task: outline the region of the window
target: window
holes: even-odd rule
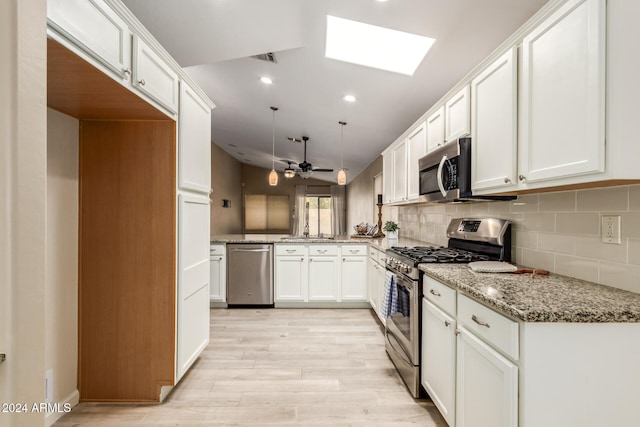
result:
[[[332,200],[331,196],[314,196],[306,196],[306,204],[308,216],[309,231],[309,235],[313,236],[324,235],[332,235],[331,218],[331,204]]]
[[[289,233],[289,197],[286,195],[245,195],[245,232],[285,233]]]

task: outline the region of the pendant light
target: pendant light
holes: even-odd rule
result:
[[[272,169],[270,173],[268,178],[270,186],[277,186],[278,180],[278,175],[275,169],[275,113],[278,109],[278,108],[271,106],[271,109],[273,113],[272,139]]]
[[[347,123],[343,121],[338,121],[341,126],[341,158],[340,169],[337,175],[337,181],[338,185],[346,185],[347,179],[345,170],[343,167],[343,133],[344,127]]]

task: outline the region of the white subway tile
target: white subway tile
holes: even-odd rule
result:
[[[556,273],[567,276],[573,277],[592,282],[598,282],[598,260],[562,255],[556,255]]]
[[[533,195],[523,195],[518,197],[518,199],[511,202],[511,213],[530,212],[539,212],[539,197],[538,193]]]
[[[621,234],[622,238],[640,238],[640,212],[628,212],[626,213],[620,213],[621,217]]]
[[[528,267],[534,268],[545,269],[551,271],[555,271],[555,258],[553,253],[534,250],[528,249],[522,249],[522,256],[520,260],[518,260],[518,264]]]
[[[600,231],[600,217],[598,213],[556,213],[556,232],[567,234],[590,235],[599,235]]]
[[[599,283],[618,288],[638,293],[640,293],[640,267],[620,263],[600,262],[600,276]]]
[[[553,233],[544,233],[542,232],[538,234],[537,250],[565,254],[575,254],[576,249],[575,236]]]
[[[524,229],[531,231],[544,231],[551,232],[555,231],[555,213],[523,213],[524,216],[522,222]]]
[[[539,208],[540,212],[574,212],[576,209],[576,191],[564,191],[566,192],[548,193],[539,194]]]
[[[515,229],[516,230],[512,229],[512,235],[513,237],[512,246],[516,246],[521,248],[534,249],[538,248],[538,232],[533,232]]]
[[[640,239],[628,239],[628,252],[627,263],[634,265],[640,265]],[[640,278],[637,279],[640,280]]]
[[[627,256],[627,247],[626,240],[623,240],[623,244],[619,245],[613,244],[604,244],[599,236],[590,237],[580,236],[576,236],[576,255],[582,257],[605,261],[620,262],[626,262]]]
[[[628,210],[628,197],[629,191],[628,186],[622,186],[620,187],[610,187],[594,189],[580,190],[577,193],[577,211],[590,212],[624,211]]]
[[[633,185],[629,186],[629,210],[631,211],[640,212],[640,185]]]

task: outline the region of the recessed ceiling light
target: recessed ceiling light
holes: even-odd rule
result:
[[[350,102],[354,102],[356,101],[356,97],[352,95],[345,95],[343,98],[344,101]]]
[[[327,28],[325,57],[407,75],[413,75],[415,71],[435,41],[435,39],[336,17],[327,14]]]
[[[269,85],[273,83],[271,79],[268,77],[264,76],[260,78],[260,81],[266,84],[270,84]]]

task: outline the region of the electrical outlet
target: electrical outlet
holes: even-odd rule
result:
[[[601,238],[603,243],[614,244],[621,244],[621,216],[602,216],[601,221]]]
[[[45,403],[51,403],[53,399],[53,369],[51,369],[46,372],[45,381]]]

